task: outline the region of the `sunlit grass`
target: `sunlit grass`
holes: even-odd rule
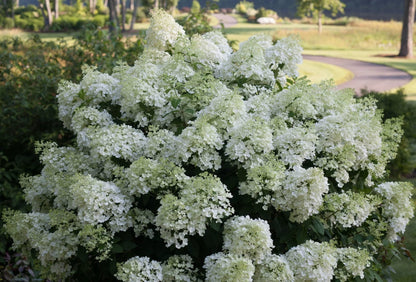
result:
[[[336,85],[343,83],[353,78],[353,73],[343,68],[337,66],[319,62],[316,61],[304,60],[302,64],[299,67],[300,76],[305,76],[313,83],[318,83],[324,80],[333,80]]]

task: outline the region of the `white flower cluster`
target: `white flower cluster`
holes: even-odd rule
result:
[[[72,198],[72,206],[78,210],[78,218],[83,223],[98,225],[107,222],[109,225],[112,232],[117,232],[125,230],[132,225],[127,214],[132,206],[131,200],[123,194],[115,184],[95,179],[88,175],[87,176],[79,175],[73,177],[73,183],[70,187]]]
[[[256,265],[256,269],[253,277],[253,281],[263,282],[276,281],[284,281],[291,282],[295,281],[294,279],[294,275],[284,255],[279,255],[271,254],[263,259],[260,264]]]
[[[156,261],[152,260],[147,257],[133,257],[123,263],[118,265],[118,270],[115,276],[118,279],[125,282],[149,282],[162,281],[163,274],[162,273],[162,267],[160,263]]]
[[[370,266],[371,257],[367,251],[353,248],[337,248],[326,242],[320,243],[309,240],[303,244],[290,249],[285,255],[290,267],[294,274],[295,281],[332,281],[335,277],[340,280],[344,281],[357,276],[364,277],[364,269]],[[336,267],[340,262],[343,267]]]
[[[325,198],[324,210],[326,214],[328,214],[332,223],[338,223],[347,228],[354,226],[360,226],[376,208],[376,206],[381,202],[377,198],[373,196],[368,194],[357,193],[350,191],[343,193],[331,193],[326,195]]]
[[[188,244],[188,240],[185,236],[197,234],[201,236],[204,234],[209,220],[213,220],[220,223],[224,217],[231,215],[234,211],[229,201],[232,195],[227,189],[225,185],[216,177],[206,173],[204,173],[199,176],[190,178],[184,182],[184,186],[180,191],[178,197],[172,194],[168,194],[162,197],[161,202],[156,219],[156,226],[159,228],[161,237],[165,240],[167,246],[174,245],[178,248],[182,248]]]
[[[251,260],[248,258],[232,254],[217,253],[206,257],[204,267],[206,270],[206,282],[227,281],[243,281],[241,282],[251,281],[254,274],[255,268]]]
[[[299,167],[293,170],[288,172],[281,188],[275,193],[271,204],[278,210],[291,211],[290,220],[297,222],[303,222],[309,218],[310,216],[318,213],[324,201],[323,197],[329,190],[327,179],[321,169],[317,168],[304,169]]]
[[[336,268],[336,277],[341,281],[346,281],[350,278],[359,276],[362,280],[364,277],[364,272],[365,268],[369,267],[372,259],[369,254],[367,250],[363,249],[363,250],[352,248],[338,248],[338,259],[342,264],[344,268]]]
[[[311,241],[308,241],[303,244],[292,248],[285,255],[288,262],[294,274],[296,281],[331,281],[334,275],[334,270],[337,264],[337,253],[335,248],[328,243],[319,243]]]
[[[271,160],[266,161],[263,165],[254,167],[247,170],[247,181],[241,183],[239,191],[242,194],[247,194],[256,199],[257,199],[257,203],[263,204],[263,209],[267,209],[272,203],[276,197],[276,195],[282,191],[284,183],[286,169],[282,163],[274,158],[269,159]]]
[[[131,195],[135,195],[146,194],[152,191],[153,192],[159,195],[169,192],[168,188],[173,187],[181,186],[187,177],[183,168],[178,167],[174,164],[164,159],[157,160],[149,159],[141,157],[130,165],[130,167],[125,170],[121,176],[123,184],[127,193]]]
[[[256,263],[258,263],[268,255],[270,255],[273,247],[273,241],[272,241],[268,223],[266,221],[259,219],[253,220],[247,216],[245,217],[235,217],[230,219],[225,222],[223,235],[224,237],[223,249],[235,255],[246,256]]]
[[[152,15],[153,21],[152,19],[150,27],[147,31],[146,34],[147,48],[154,48],[159,50],[164,51],[170,46],[168,45],[173,45],[180,36],[185,34],[183,27],[176,23],[173,17],[167,17],[165,12],[161,10],[155,10]]]
[[[392,241],[398,240],[399,238],[398,234],[404,233],[406,226],[411,218],[414,216],[414,206],[411,200],[412,193],[413,187],[410,183],[406,182],[389,182],[378,185],[375,189],[376,192],[382,196],[383,202],[383,208],[382,210],[383,214],[389,223],[389,239]]]
[[[223,252],[216,253],[205,258],[204,268],[206,269],[206,281],[293,281],[293,274],[286,260],[283,256],[272,255],[273,243],[268,223],[260,219],[252,219],[247,216],[238,216],[228,219],[224,226],[224,233]]]
[[[197,272],[195,268],[191,257],[187,255],[176,255],[169,257],[162,265],[163,281],[169,282],[178,281],[189,282],[198,281],[198,276]]]
[[[5,223],[5,227],[14,239],[13,247],[25,250],[25,253],[30,255],[32,249],[37,251],[37,257],[43,267],[41,270],[43,275],[50,277],[51,279],[58,278],[64,278],[69,277],[72,273],[72,268],[68,260],[77,253],[79,242],[79,238],[71,232],[77,227],[73,220],[75,216],[68,212],[56,212],[54,211],[48,214],[35,212],[26,214],[18,212],[13,213]],[[20,222],[16,226],[14,222]]]
[[[16,246],[28,253],[33,250],[38,254],[43,270],[57,280],[67,278],[71,271],[69,262],[81,248],[101,261],[109,256],[112,241],[125,232],[166,244],[170,253],[162,255],[167,261],[158,262],[146,257],[134,257],[119,267],[117,278],[124,281],[195,280],[203,278],[185,253],[192,248],[187,244],[215,234],[223,240],[223,247],[195,260],[201,266],[205,258],[206,281],[328,281],[336,277],[341,280],[361,275],[370,260],[364,250],[333,247],[350,245],[334,240],[334,245],[309,241],[279,255],[282,244],[277,237],[276,218],[292,226],[307,225],[317,217],[330,220],[324,229],[349,228],[351,232],[364,225],[375,231],[378,242],[384,238],[383,223],[389,222],[391,240],[403,232],[414,211],[410,201],[412,186],[401,183],[383,183],[374,189],[372,181],[383,176],[387,162],[395,157],[401,134],[399,119],[383,122],[372,99],[354,99],[352,90],[336,91],[330,82],[312,85],[304,79],[297,79],[297,66],[301,61],[301,47],[295,38],[281,39],[274,43],[269,36],[258,35],[241,44],[238,51],[233,52],[224,36],[216,31],[188,38],[181,27],[165,12],[159,10],[155,12],[146,37],[145,50],[132,67],[122,63],[114,69],[112,75],[101,73],[91,67],[84,67],[84,76],[80,83],[62,82],[58,90],[59,116],[65,127],[76,133],[76,145],[72,148],[45,142],[39,145],[40,158],[44,167],[40,175],[22,178],[26,201],[32,206],[34,213],[5,216],[6,231],[12,236]],[[382,213],[379,228],[367,218],[380,216],[375,210],[382,201]],[[252,220],[250,208],[257,209],[256,203],[262,205],[256,218]],[[363,175],[367,176],[361,192],[356,184],[363,182]],[[55,210],[66,216],[53,216]],[[380,195],[368,196],[374,190]]]

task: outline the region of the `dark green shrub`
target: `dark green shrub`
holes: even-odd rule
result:
[[[107,25],[108,20],[108,16],[104,15],[102,15],[98,14],[93,17],[92,23],[97,27],[103,27]]]
[[[0,25],[2,28],[9,29],[14,28],[14,20],[12,18],[6,17],[2,19],[0,20],[2,20]]]
[[[258,11],[256,15],[256,19],[263,17],[271,17],[277,19],[277,13],[275,11],[268,9],[263,8],[265,7],[261,7]]]
[[[26,12],[30,12],[41,13],[41,11],[34,5],[29,5],[25,6],[21,6],[15,9],[15,15],[19,15]]]
[[[209,24],[209,20],[207,16],[202,12],[194,13],[190,12],[187,16],[177,19],[177,22],[181,25],[182,25],[186,33],[187,34],[191,36],[195,34],[203,34],[209,32],[213,30],[212,26]]]
[[[25,13],[23,13],[20,15],[15,16],[15,27],[20,28],[24,30],[31,31],[40,31],[44,25],[44,22],[42,18],[38,17],[33,17],[29,16]],[[32,12],[27,12],[30,13]]]
[[[407,101],[406,100],[402,89],[393,94],[385,94],[383,93],[363,91],[363,95],[372,97],[376,99],[378,108],[383,111],[383,119],[388,119],[398,117],[403,117],[403,126],[404,134],[401,141],[396,159],[391,162],[388,167],[392,177],[396,178],[398,177],[405,176],[413,172],[416,168],[416,103]]]

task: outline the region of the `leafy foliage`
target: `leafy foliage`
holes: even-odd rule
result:
[[[3,39],[0,43],[0,102],[2,106],[0,112],[0,141],[2,145],[0,152],[0,183],[2,200],[0,206],[0,211],[7,207],[17,209],[26,209],[21,190],[17,188],[19,176],[24,173],[34,174],[39,172],[41,167],[34,150],[35,141],[42,140],[49,140],[62,144],[66,144],[74,137],[71,133],[63,129],[59,120],[57,112],[56,93],[59,82],[63,79],[79,80],[81,77],[83,64],[96,65],[99,70],[106,72],[111,71],[120,59],[131,65],[143,48],[141,38],[136,41],[130,40],[124,40],[120,34],[110,35],[103,31],[86,27],[75,39],[75,44],[68,45],[66,41],[54,42],[43,42],[36,36],[24,42],[18,38]],[[7,240],[1,237],[0,252],[5,252]]]
[[[398,90],[395,94],[388,94],[364,91],[364,96],[372,97],[376,99],[378,108],[383,111],[383,119],[398,118],[403,118],[403,126],[404,134],[400,143],[397,157],[389,163],[388,168],[393,178],[397,178],[409,175],[414,172],[416,165],[416,104],[411,101],[406,101],[405,96],[402,90]]]

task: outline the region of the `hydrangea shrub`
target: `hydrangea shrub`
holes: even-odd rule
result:
[[[157,10],[147,33],[145,50],[132,67],[122,64],[116,67],[111,75],[99,72],[91,67],[85,67],[82,81],[78,84],[66,81],[61,83],[58,97],[60,118],[65,126],[77,135],[74,147],[60,147],[52,143],[39,143],[37,149],[44,167],[39,175],[21,177],[26,200],[32,207],[31,213],[5,212],[5,229],[14,241],[14,247],[38,259],[43,276],[54,280],[80,277],[93,269],[107,279],[126,281],[311,281],[350,280],[377,271],[377,258],[384,241],[396,242],[414,213],[410,199],[412,186],[406,183],[382,182],[387,162],[395,157],[401,134],[400,120],[393,119],[384,123],[372,99],[354,99],[352,90],[336,90],[328,81],[315,85],[298,78],[297,66],[302,61],[300,45],[295,38],[286,38],[273,42],[269,36],[253,36],[234,52],[221,33],[215,31],[189,38],[170,15]]]

